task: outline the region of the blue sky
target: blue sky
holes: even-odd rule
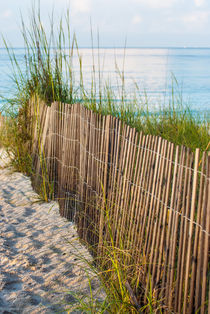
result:
[[[48,16],[54,6],[56,17],[65,12],[66,8],[70,6],[72,28],[76,33],[78,40],[80,46],[90,46],[90,17],[93,25],[94,35],[98,27],[100,36],[100,43],[102,46],[115,47],[124,46],[125,38],[127,38],[127,47],[172,47],[176,46],[183,47],[210,47],[210,0],[105,0],[41,0],[42,19],[43,25],[47,27]],[[29,9],[30,9],[32,0],[0,0],[0,32],[16,47],[22,46],[21,36],[19,31],[20,19],[20,9],[27,23]],[[0,47],[4,46],[2,40],[0,40]]]

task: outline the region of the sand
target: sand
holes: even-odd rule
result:
[[[80,244],[74,224],[68,221],[60,216],[57,202],[45,203],[37,203],[38,195],[32,190],[30,179],[20,173],[12,173],[9,168],[0,169],[0,312],[5,314],[10,313],[63,313],[67,306],[61,302],[67,303],[75,301],[74,297],[67,292],[71,291],[88,294],[88,277],[83,269],[87,266],[74,255],[77,251],[91,261],[91,257],[85,247]],[[4,151],[0,150],[1,161],[0,166],[4,166],[6,159]],[[93,282],[94,293],[97,294],[99,282],[97,278]],[[75,248],[66,241],[73,241]],[[81,313],[75,311],[71,313]]]

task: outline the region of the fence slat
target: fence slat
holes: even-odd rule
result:
[[[105,126],[104,131],[105,129],[104,143],[104,147],[102,151],[102,155],[104,163],[103,175],[101,183],[102,183],[103,187],[104,195],[101,196],[107,197],[107,191],[108,171],[108,167],[109,147],[109,138],[110,120],[110,116],[107,116],[105,120]],[[103,233],[104,223],[105,205],[105,200],[104,198],[102,205],[100,216],[100,221],[99,240],[99,253],[100,251],[102,246],[103,240]]]
[[[174,240],[171,242],[170,259],[168,276],[169,288],[167,296],[169,297],[169,309],[173,308],[172,307],[172,301],[174,297],[174,274],[175,266],[176,252],[177,246],[178,228],[180,219],[179,218],[179,214],[182,210],[181,205],[181,195],[183,187],[183,174],[185,158],[185,149],[182,145],[181,149],[179,165],[178,177],[177,178],[176,198],[175,202],[173,206],[174,210],[173,217],[174,217],[173,226],[171,237]]]
[[[195,282],[196,278],[196,270],[198,258],[198,244],[200,229],[201,222],[202,206],[202,202],[204,183],[204,176],[201,175],[200,178],[199,195],[197,211],[197,217],[196,222],[199,224],[195,226],[195,236],[193,252],[192,261],[192,272],[190,286],[190,295],[189,308],[189,312],[193,311],[194,301]],[[205,169],[206,158],[206,154],[204,151],[202,159],[202,164],[201,173],[204,173]],[[198,310],[196,309],[194,309],[194,310]]]
[[[188,182],[190,182],[189,169],[191,165],[191,154],[189,149],[187,149],[186,156],[186,163],[185,163],[187,167],[185,170],[183,186],[182,199],[182,207],[180,213],[181,213],[180,220],[181,220],[180,225],[180,237],[178,245],[178,253],[177,268],[177,272],[175,290],[175,305],[174,305],[177,311],[178,311],[179,301],[181,306],[181,297],[179,300],[178,296],[180,291],[182,294],[183,276],[184,276],[183,269],[184,265],[183,262],[185,259],[185,253],[186,249],[185,247],[186,243],[185,236],[186,234],[184,230],[184,229],[186,225],[185,215],[189,216],[189,214],[187,211],[187,204]]]
[[[177,145],[176,150],[175,159],[175,163],[173,171],[173,180],[172,184],[171,193],[169,216],[168,220],[167,233],[165,253],[164,269],[163,273],[162,284],[161,290],[164,291],[164,295],[167,296],[168,291],[169,287],[167,278],[168,278],[167,274],[169,270],[169,266],[168,266],[170,261],[169,256],[170,252],[171,236],[173,219],[173,211],[171,210],[173,207],[176,190],[176,179],[178,168],[179,148]]]
[[[194,170],[193,182],[192,193],[192,197],[190,215],[190,223],[188,237],[187,259],[186,263],[185,282],[184,301],[184,305],[183,310],[185,313],[187,309],[188,293],[188,286],[190,271],[190,258],[192,242],[193,230],[193,223],[195,212],[196,201],[196,197],[197,181],[198,177],[199,157],[199,153],[200,153],[199,149],[196,149],[195,155]]]
[[[209,198],[210,192],[210,187],[209,180],[207,180],[206,188],[207,192],[208,198],[206,202],[206,216],[205,214],[206,221],[205,219],[206,225],[206,232],[204,235],[204,246],[203,265],[203,274],[202,283],[201,302],[201,314],[205,313],[205,309],[207,309],[207,301],[210,302],[210,300],[207,300],[208,293],[207,284],[207,276],[209,276],[209,270],[210,272],[209,266],[209,262],[210,242],[209,238],[210,228],[210,196]],[[206,172],[209,179],[210,176],[210,152],[208,153],[207,166],[207,170]]]
[[[159,257],[158,263],[157,280],[158,281],[160,280],[162,271],[163,271],[164,257],[164,243],[166,239],[167,225],[167,215],[169,210],[168,207],[168,203],[170,191],[172,170],[172,162],[174,151],[174,144],[170,143],[169,144],[168,155],[166,168],[165,181],[166,179],[165,188],[165,200],[163,197],[163,205],[162,203],[163,209],[163,218],[161,222],[162,223],[161,234],[160,244]]]

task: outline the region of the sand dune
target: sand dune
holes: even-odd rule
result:
[[[8,168],[0,169],[0,313],[55,313],[59,311],[63,312],[67,305],[61,305],[61,301],[70,302],[75,300],[67,291],[71,291],[88,293],[88,279],[85,273],[82,262],[75,257],[75,253],[77,250],[91,260],[91,258],[87,250],[80,244],[74,224],[59,216],[58,209],[58,204],[54,202],[48,203],[37,203],[38,194],[34,193],[31,186],[30,179],[19,173],[12,173]],[[98,280],[94,280],[94,289],[96,293],[99,285]],[[66,242],[73,241],[76,249]],[[4,165],[5,159],[0,161],[0,166]],[[1,150],[0,155],[3,156],[3,151]]]

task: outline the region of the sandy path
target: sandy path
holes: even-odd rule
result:
[[[67,243],[65,239],[73,240],[76,246],[82,254],[89,257],[87,250],[81,246],[78,240],[74,225],[65,219],[60,217],[58,213],[58,206],[55,202],[47,203],[33,203],[38,196],[33,192],[29,178],[26,177],[19,173],[15,173],[11,174],[7,168],[0,171],[0,312],[5,314],[12,313],[56,313],[59,311],[64,312],[65,305],[60,306],[61,300],[72,301],[73,297],[66,292],[69,291],[81,291],[88,292],[88,281],[86,276],[78,265],[82,261],[78,261],[74,254],[74,249]],[[95,282],[95,290],[97,290],[98,282]]]

